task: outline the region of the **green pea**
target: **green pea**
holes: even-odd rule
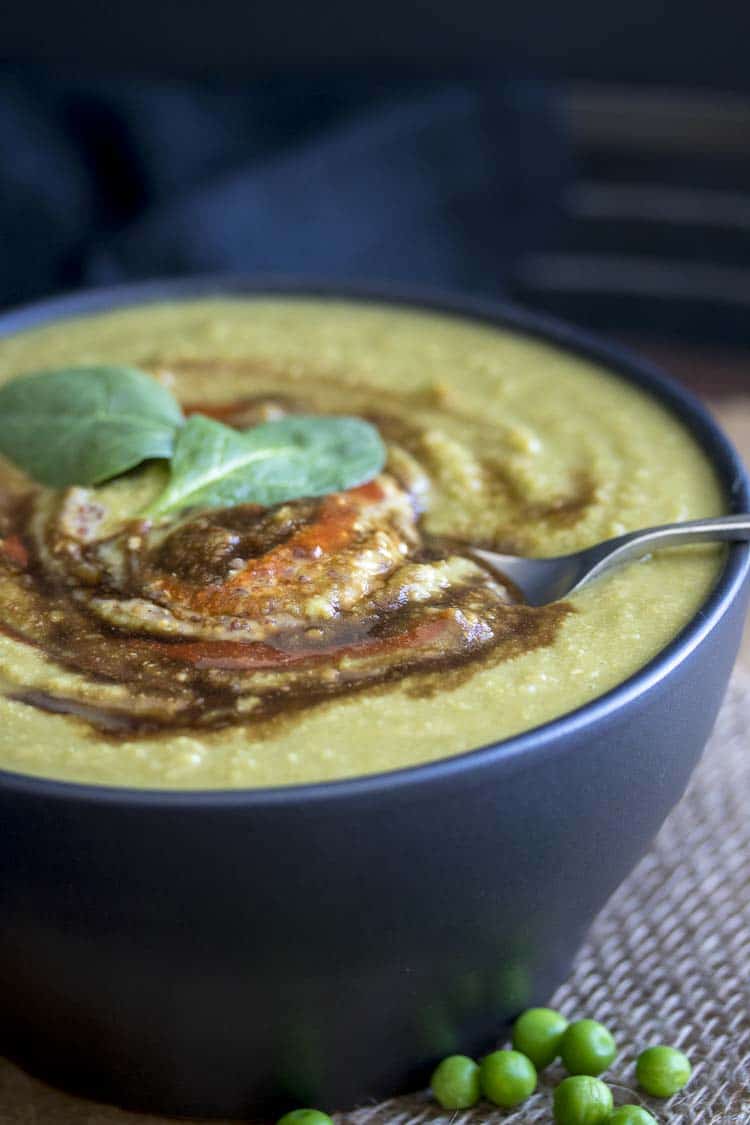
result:
[[[607,1120],[606,1125],[657,1125],[656,1119],[643,1107],[632,1104],[619,1106]]]
[[[660,1045],[646,1049],[639,1056],[636,1063],[636,1075],[639,1085],[648,1093],[654,1096],[668,1098],[684,1087],[691,1077],[692,1070],[690,1062],[684,1053],[674,1048]]]
[[[319,1110],[307,1108],[301,1108],[289,1112],[278,1120],[277,1125],[333,1125],[331,1117]]]
[[[562,1037],[568,1025],[567,1019],[558,1012],[548,1008],[540,1007],[528,1009],[515,1022],[512,1033],[512,1042],[514,1049],[526,1055],[534,1064],[538,1070],[545,1068],[559,1056]]]
[[[589,1019],[582,1019],[569,1024],[561,1039],[560,1052],[563,1063],[571,1075],[584,1075],[595,1076],[607,1069],[614,1059],[617,1053],[614,1039],[606,1027],[596,1021]]]
[[[613,1100],[611,1092],[604,1082],[592,1076],[580,1075],[564,1079],[554,1091],[554,1119],[557,1125],[603,1125],[608,1121],[613,1109]]]
[[[480,1064],[480,1082],[482,1092],[486,1098],[495,1104],[504,1108],[514,1107],[522,1102],[535,1091],[537,1083],[537,1073],[532,1061],[523,1054],[514,1050],[498,1050],[484,1057]]]
[[[442,1060],[433,1073],[430,1082],[433,1095],[444,1109],[462,1109],[474,1106],[481,1096],[479,1075],[480,1069],[475,1061],[465,1055],[452,1055]]]

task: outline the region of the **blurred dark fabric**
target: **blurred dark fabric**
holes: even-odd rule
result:
[[[521,4],[499,3],[495,0],[383,0],[370,4],[336,0],[301,3],[297,0],[172,0],[64,0],[27,0],[3,5],[0,56],[3,60],[68,63],[130,73],[265,76],[313,69],[327,73],[395,72],[403,75],[489,72],[515,78],[540,77],[550,81],[645,84],[750,91],[747,45],[750,34],[750,7],[745,0],[724,0],[710,6],[703,0],[630,0],[626,3],[604,3],[600,0],[527,0]]]
[[[559,222],[568,168],[566,145],[554,98],[543,86],[524,83],[469,82],[385,82],[317,78],[235,83],[109,79],[96,81],[6,69],[0,77],[0,234],[0,303],[15,303],[60,289],[153,276],[224,270],[422,284],[494,294],[505,292],[520,253],[548,245]]]

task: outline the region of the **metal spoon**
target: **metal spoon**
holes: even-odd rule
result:
[[[544,605],[578,591],[611,569],[631,560],[642,559],[658,549],[712,541],[750,541],[750,513],[670,524],[641,530],[610,539],[570,555],[547,558],[529,558],[507,555],[476,548],[470,551],[474,557],[515,585],[527,603],[534,606]]]

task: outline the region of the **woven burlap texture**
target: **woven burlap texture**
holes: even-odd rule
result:
[[[750,744],[750,679],[746,674],[735,677],[710,745],[683,801],[669,818],[648,855],[611,900],[593,928],[569,980],[550,1001],[571,1017],[594,1016],[610,1026],[621,1048],[617,1060],[606,1076],[618,1103],[643,1103],[663,1125],[750,1125]],[[535,1125],[552,1122],[551,1091],[563,1072],[553,1069],[545,1073],[538,1092],[515,1112],[501,1112],[483,1103],[475,1110],[453,1114],[439,1111],[424,1092],[337,1115],[338,1125],[472,1125]],[[0,1062],[0,1125],[157,1125],[157,1118],[126,1113],[74,1099],[45,1087],[9,1064]],[[633,1083],[634,1060],[638,1050],[660,1041],[683,1047],[694,1064],[694,1077],[684,1092],[666,1102],[642,1097]]]

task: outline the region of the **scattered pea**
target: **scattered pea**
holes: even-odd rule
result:
[[[636,1063],[636,1075],[639,1085],[649,1094],[659,1097],[668,1098],[684,1087],[689,1080],[692,1072],[691,1065],[686,1055],[679,1050],[671,1047],[659,1045],[644,1050],[639,1056]]]
[[[283,1116],[278,1120],[277,1125],[333,1125],[331,1117],[323,1112],[315,1109],[307,1108],[301,1108],[289,1112]]]
[[[632,1104],[619,1106],[607,1120],[606,1125],[657,1125],[656,1119],[646,1110],[643,1107]]]
[[[613,1100],[611,1092],[605,1083],[599,1079],[588,1075],[579,1075],[564,1079],[554,1091],[554,1119],[557,1125],[603,1125],[608,1121],[613,1109]]]
[[[529,1009],[519,1016],[513,1027],[512,1038],[513,1048],[527,1056],[534,1064],[538,1071],[551,1064],[560,1054],[560,1042],[569,1023],[562,1014],[552,1009],[541,1007]]]
[[[560,1046],[560,1052],[563,1063],[571,1075],[582,1075],[595,1076],[607,1069],[614,1059],[617,1053],[615,1041],[606,1027],[597,1021],[589,1019],[581,1019],[570,1024],[563,1034]]]
[[[479,1074],[480,1070],[479,1065],[469,1057],[462,1055],[452,1055],[442,1060],[433,1073],[430,1083],[433,1095],[443,1108],[452,1110],[472,1107],[478,1102],[481,1095]]]
[[[482,1092],[486,1098],[495,1104],[504,1108],[510,1108],[520,1104],[535,1091],[537,1083],[537,1073],[532,1061],[523,1054],[514,1050],[498,1050],[484,1057],[480,1064],[480,1082]]]

